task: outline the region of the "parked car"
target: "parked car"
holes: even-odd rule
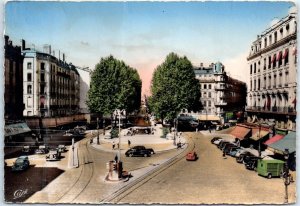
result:
[[[193,151],[188,153],[187,152],[186,159],[188,161],[194,161],[198,159],[197,153]]]
[[[259,159],[257,165],[257,169],[258,175],[265,176],[263,177],[268,177],[269,179],[273,177],[281,177],[279,176],[283,173],[284,161],[279,160],[275,159]]]
[[[54,161],[59,160],[61,156],[60,153],[57,149],[54,149],[52,150],[49,151],[49,154],[46,155],[46,160],[49,161]]]
[[[33,151],[33,149],[28,145],[24,146],[23,145],[22,152],[22,153],[27,154],[31,154]]]
[[[132,148],[128,150],[125,153],[125,154],[127,157],[138,156],[150,157],[151,156],[151,152],[149,150],[145,149],[141,149],[137,148],[138,149]]]
[[[62,153],[66,151],[66,149],[65,145],[58,145],[57,149],[58,151],[58,152]]]
[[[214,137],[211,139],[211,143],[214,143],[214,141],[222,139],[221,137]]]
[[[236,146],[236,144],[231,142],[224,144],[223,145],[221,149],[223,151],[227,148],[229,147]]]
[[[47,151],[49,151],[47,146],[45,145],[40,145],[38,149],[35,150],[35,153],[38,154],[45,154],[49,152]]]
[[[220,139],[214,140],[212,143],[218,146],[222,141],[224,141],[222,138]]]
[[[243,163],[245,156],[253,156],[253,154],[249,152],[246,152],[239,155],[241,156],[237,157],[236,156],[236,161],[239,163]]]
[[[235,157],[237,152],[242,151],[240,150],[244,150],[243,149],[237,146],[235,147],[230,148],[229,153],[228,154],[233,157]]]
[[[28,157],[29,156],[21,156],[17,158],[12,167],[12,170],[13,172],[18,171],[23,171],[29,168],[30,163]]]
[[[223,140],[223,141],[219,143],[218,148],[221,149],[227,144],[231,143],[230,142],[226,140]]]
[[[226,145],[226,146],[223,150],[227,156],[228,155],[229,155],[231,148],[238,148],[236,149],[240,148],[234,144],[230,144]]]
[[[150,153],[151,154],[155,154],[154,150],[151,148],[147,148],[144,146],[139,146],[141,145],[132,147],[132,149],[144,150],[148,150]]]

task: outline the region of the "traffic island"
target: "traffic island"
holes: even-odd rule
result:
[[[108,161],[110,162],[106,163],[106,168],[108,169],[108,173],[105,178],[106,181],[113,182],[117,183],[118,182],[128,181],[131,175],[127,171],[123,171],[123,163],[121,161],[115,162],[117,161]]]

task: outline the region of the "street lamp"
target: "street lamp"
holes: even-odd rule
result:
[[[121,115],[126,116],[126,111],[123,109],[124,110],[116,109],[113,114],[114,115],[114,119],[116,119],[117,115],[119,119],[119,144],[118,142],[119,148],[118,146],[119,160],[118,159],[119,163],[121,160],[121,152],[120,154],[121,146],[121,134],[120,121]]]
[[[175,130],[176,126],[176,117],[174,120],[174,140],[173,144],[176,145],[176,128]]]
[[[259,119],[258,119],[258,124],[259,128],[258,135],[258,145],[259,143],[258,148],[258,152],[260,158],[261,156],[261,139],[260,141],[261,135],[261,123]],[[259,118],[259,114],[258,113],[258,118]]]
[[[105,137],[105,119],[103,119],[103,134]]]
[[[289,155],[289,150],[287,149],[285,149],[284,156],[285,161],[284,168],[285,166],[284,171],[285,169],[284,174],[285,174],[284,177],[285,193],[285,203],[288,203],[288,185],[290,184],[289,175],[288,161]]]
[[[97,144],[99,145],[100,144],[99,137],[99,119],[97,116]]]

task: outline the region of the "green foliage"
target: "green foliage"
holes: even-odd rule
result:
[[[119,132],[117,128],[112,128],[111,132],[110,130],[111,138],[117,138],[119,134]]]
[[[199,82],[195,77],[192,64],[186,57],[180,57],[174,53],[170,53],[166,58],[164,62],[156,68],[153,75],[152,80],[151,90],[152,94],[151,98],[148,98],[151,110],[158,116],[163,119],[164,118],[173,119],[184,108],[194,111],[198,111],[200,107],[200,86]]]
[[[166,136],[169,132],[169,128],[163,127],[162,129],[162,133],[163,133],[161,137],[162,138],[166,138]]]
[[[95,70],[92,72],[90,88],[88,92],[88,97],[87,104],[91,112],[96,113],[100,113],[104,115],[108,115],[112,113],[115,109],[125,109],[129,113],[134,111],[139,110],[141,101],[141,89],[142,83],[137,71],[127,65],[122,61],[116,59],[112,56],[110,56],[105,58],[101,58],[100,62],[95,66]]]

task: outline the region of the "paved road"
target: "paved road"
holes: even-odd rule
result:
[[[122,153],[123,166],[125,170],[130,171],[133,176],[128,182],[113,183],[105,181],[105,176],[107,172],[106,165],[107,162],[114,159],[115,153],[96,150],[89,143],[89,137],[80,141],[78,151],[80,167],[68,170],[67,170],[48,185],[41,191],[37,192],[24,202],[28,203],[90,203],[95,204],[101,202],[106,198],[116,191],[130,183],[161,162],[174,156],[175,154],[180,153],[180,150],[173,150],[156,154],[150,157],[125,157]]]
[[[149,203],[177,204],[181,203],[192,204],[271,204],[282,204],[284,201],[284,187],[283,180],[279,178],[268,179],[258,176],[256,172],[245,169],[244,165],[236,163],[235,159],[229,157],[223,160],[221,151],[210,143],[211,136],[206,136],[200,133],[187,133],[191,138],[190,143],[195,142],[195,150],[199,155],[199,159],[195,162],[187,162],[184,158],[149,179],[138,188],[136,188],[124,197],[120,198],[118,203],[134,203],[138,204]],[[290,186],[289,202],[295,202],[295,182]]]

